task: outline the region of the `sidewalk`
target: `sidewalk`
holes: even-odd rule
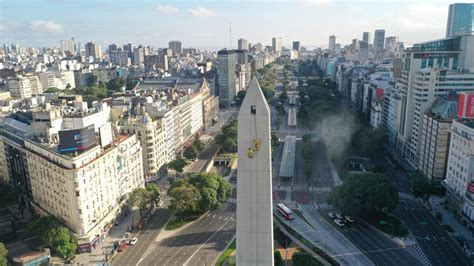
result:
[[[442,223],[448,225],[454,229],[453,236],[455,238],[461,237],[467,240],[474,241],[474,233],[461,224],[453,212],[445,208],[445,198],[434,195],[430,197],[429,201],[431,208],[430,212],[435,216],[437,212],[442,213]]]
[[[92,253],[87,253],[77,254],[74,260],[74,264],[87,265],[101,265],[105,257],[104,253],[110,253],[113,247],[114,242],[122,239],[126,232],[128,231],[128,227],[132,225],[134,217],[139,217],[139,213],[138,209],[133,209],[129,214],[122,218],[117,221],[118,223],[117,227],[110,229],[105,239],[101,239]],[[110,255],[109,260],[110,262]]]

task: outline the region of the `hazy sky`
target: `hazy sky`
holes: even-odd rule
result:
[[[332,34],[337,35],[337,42],[348,44],[354,38],[362,39],[362,31],[373,31],[380,28],[386,30],[386,36],[399,36],[400,40],[409,44],[444,37],[449,4],[457,1],[438,0],[426,1],[350,0],[311,0],[289,1],[250,0],[180,1],[118,0],[0,0],[0,43],[19,43],[25,46],[59,46],[59,40],[72,37],[81,42],[93,41],[105,46],[114,42],[119,44],[132,43],[166,47],[169,40],[177,39],[182,41],[184,47],[195,47],[203,49],[216,49],[229,47],[229,23],[232,23],[232,44],[235,49],[238,38],[243,37],[253,43],[260,42],[271,45],[271,38],[275,36],[283,37],[283,46],[289,46],[293,40],[299,40],[303,46],[327,46],[328,36]]]

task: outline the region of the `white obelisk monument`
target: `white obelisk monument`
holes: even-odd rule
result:
[[[270,109],[257,80],[253,76],[238,115],[238,157],[237,190],[237,266],[250,266],[265,265],[272,266],[274,257],[273,242],[272,189],[271,158]]]

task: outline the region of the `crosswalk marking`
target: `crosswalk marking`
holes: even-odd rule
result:
[[[234,198],[228,198],[227,202],[234,204],[237,204],[237,200]]]
[[[320,209],[324,210],[333,208],[332,207],[332,206],[326,203],[320,203],[318,204],[315,203],[311,204],[298,204],[298,207],[303,209],[305,210],[312,211],[316,211]]]
[[[412,246],[411,247],[411,248],[415,253],[421,261],[424,264],[422,265],[430,266],[431,264],[426,256],[419,245],[417,244]]]
[[[416,200],[416,197],[410,194],[409,194],[402,192],[397,193],[399,194],[399,198],[401,198],[403,200]]]

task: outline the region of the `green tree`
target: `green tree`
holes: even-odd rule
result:
[[[180,158],[179,158],[172,161],[167,164],[167,168],[171,168],[180,173],[183,172],[184,167],[188,164],[187,163],[184,159]]]
[[[69,229],[61,225],[61,224],[55,217],[51,216],[46,216],[44,217],[40,217],[35,219],[28,225],[27,230],[30,233],[36,235],[44,242],[50,244],[59,256],[65,259],[70,259],[74,258],[77,247],[77,244],[73,238]]]
[[[376,158],[380,158],[383,154],[383,146],[386,141],[386,135],[384,131],[377,129],[372,129],[367,127],[363,127],[352,137],[352,147],[355,152],[360,155],[365,157]]]
[[[274,265],[277,266],[283,266],[285,265],[284,262],[283,258],[281,254],[278,250],[275,250],[274,253]]]
[[[313,259],[310,254],[309,254],[305,252],[294,252],[292,256],[292,265],[297,266],[312,266],[313,264]]]
[[[7,254],[8,256],[8,251],[5,246],[1,241],[0,244],[0,266],[6,266],[8,265]]]
[[[77,245],[75,241],[71,236],[69,229],[65,227],[61,226],[52,230],[52,235],[51,242],[55,248],[56,253],[61,257],[66,259],[70,259],[74,258],[77,247]]]
[[[413,195],[418,198],[422,198],[426,200],[428,200],[432,192],[432,187],[431,185],[426,178],[421,175],[422,174],[417,173],[413,178],[412,185],[413,183],[412,189]]]
[[[279,138],[275,133],[271,133],[271,147],[272,153],[279,144]]]
[[[140,217],[143,218],[144,216],[144,212],[148,206],[151,201],[151,199],[150,195],[146,189],[144,188],[137,188],[129,194],[129,198],[130,202],[131,205],[139,208]]]
[[[234,120],[227,125],[223,127],[221,131],[216,137],[216,143],[218,143],[221,147],[221,152],[232,152],[232,153],[237,151],[237,136],[238,132],[237,125],[237,120]]]
[[[60,88],[54,87],[50,87],[43,92],[48,93],[60,93],[63,91],[59,89]]]
[[[197,188],[188,184],[184,184],[179,186],[172,186],[170,189],[169,194],[171,198],[170,202],[170,206],[180,217],[184,214],[198,212],[201,199],[201,196]]]
[[[110,93],[116,92],[121,90],[125,85],[125,82],[122,77],[116,77],[112,79],[107,83],[107,88]]]
[[[152,204],[153,202],[154,206],[156,206],[160,203],[161,199],[161,195],[159,187],[154,183],[149,183],[145,187],[149,195],[149,198]]]
[[[186,159],[191,160],[193,160],[197,158],[198,152],[197,148],[193,145],[187,147],[186,148],[183,153],[183,155]]]
[[[389,181],[383,176],[372,174],[360,174],[356,175],[350,175],[341,186],[336,187],[331,193],[329,197],[329,202],[344,213],[352,216],[366,218],[371,216],[378,212],[385,211],[390,211],[396,208],[399,199],[397,191]]]
[[[201,140],[197,139],[193,141],[192,145],[195,147],[196,147],[197,151],[200,152],[204,149],[205,145],[204,144]]]

